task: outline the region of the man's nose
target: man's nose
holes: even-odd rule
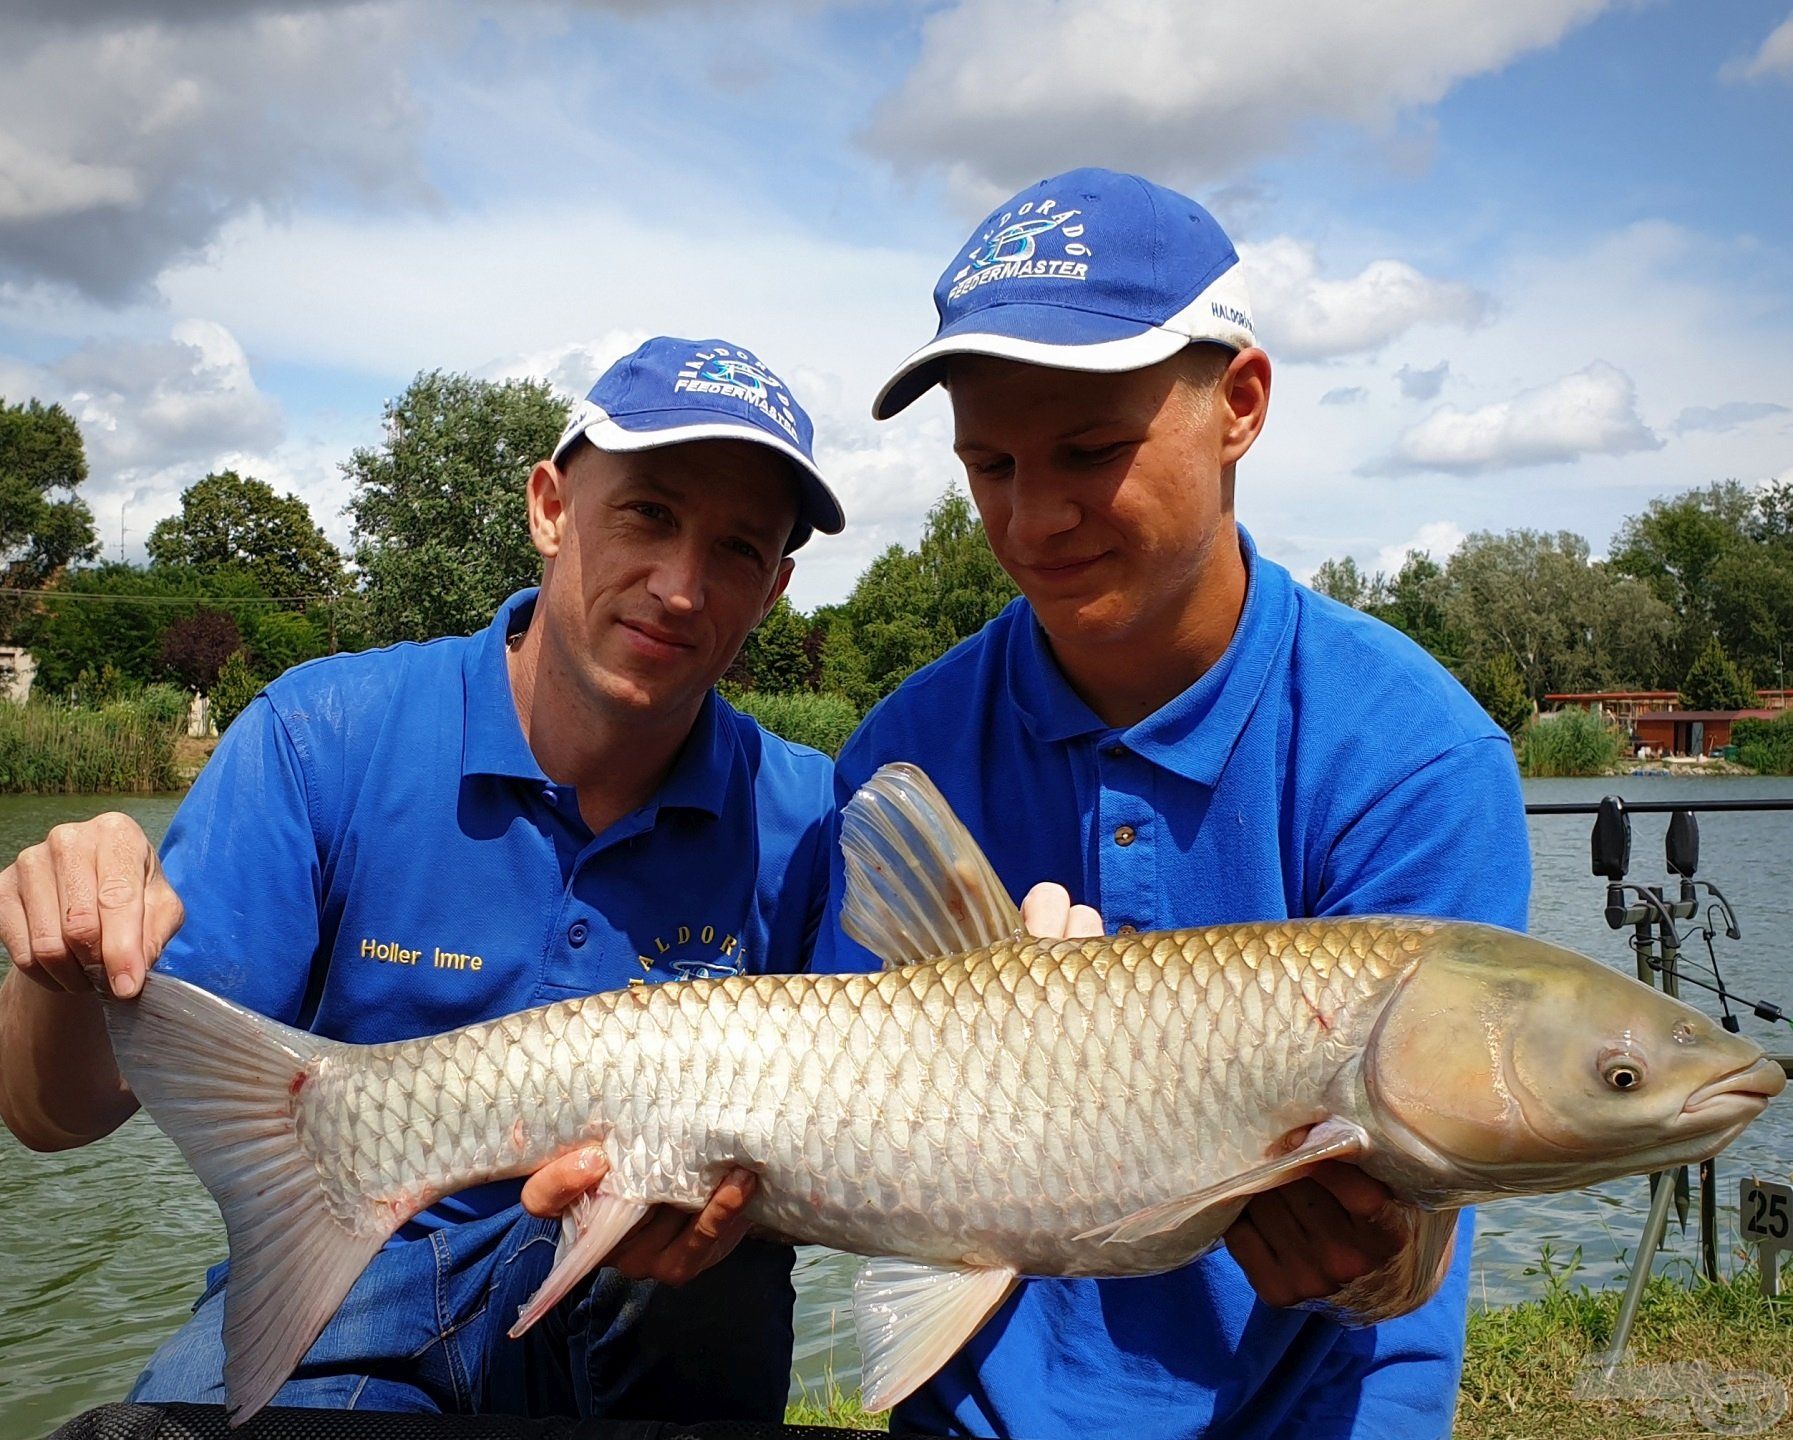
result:
[[[1013,481],[1008,529],[1012,542],[1026,550],[1075,528],[1082,516],[1081,509],[1064,488],[1038,472],[1030,475],[1018,472]]]
[[[705,587],[702,558],[693,547],[679,546],[664,554],[649,576],[649,590],[670,614],[690,614],[702,610],[705,602]]]

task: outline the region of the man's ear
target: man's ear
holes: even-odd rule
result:
[[[1217,397],[1224,408],[1225,426],[1221,439],[1221,463],[1223,467],[1233,464],[1249,450],[1263,427],[1267,414],[1271,384],[1270,358],[1260,349],[1252,347],[1235,354],[1217,386]]]
[[[569,518],[566,511],[566,475],[553,461],[541,460],[533,467],[527,485],[527,504],[530,535],[535,548],[546,559],[553,559],[558,553]]]
[[[794,571],[794,558],[787,555],[781,560],[776,578],[765,602],[759,620],[763,621],[786,590]]]

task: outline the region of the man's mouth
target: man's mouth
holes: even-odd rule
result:
[[[694,642],[675,632],[644,622],[624,619],[620,622],[621,628],[630,635],[638,648],[654,654],[672,655],[687,652],[695,648]]]

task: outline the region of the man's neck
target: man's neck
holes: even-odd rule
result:
[[[595,835],[651,800],[671,770],[691,730],[702,700],[683,716],[647,718],[590,702],[568,674],[560,673],[542,645],[540,628],[533,625],[507,645],[506,659],[511,692],[526,742],[545,774],[556,783],[575,788],[581,817]]]
[[[1148,620],[1126,636],[1067,642],[1047,632],[1053,655],[1073,689],[1102,721],[1116,728],[1127,728],[1149,717],[1197,682],[1222,657],[1237,629],[1247,593],[1248,574],[1236,529],[1228,516],[1203,567],[1200,580],[1183,605],[1156,622]]]

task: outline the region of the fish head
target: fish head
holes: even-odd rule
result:
[[[1460,1203],[1507,1194],[1561,1190],[1707,1158],[1733,1140],[1785,1086],[1784,1072],[1755,1043],[1728,1032],[1700,1011],[1577,953],[1494,927],[1452,926],[1439,929],[1435,944],[1408,973],[1383,1011],[1366,1048],[1363,1081],[1377,1129],[1406,1185],[1436,1203]]]

